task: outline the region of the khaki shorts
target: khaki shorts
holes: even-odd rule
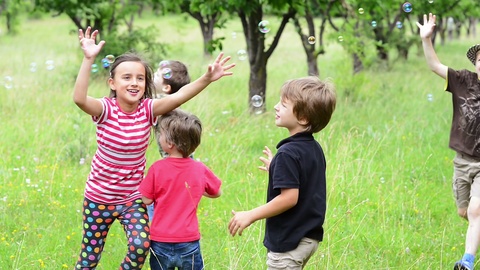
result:
[[[473,196],[480,197],[480,158],[475,158],[459,153],[457,153],[453,161],[454,165],[453,188],[453,192],[455,197],[457,208],[467,208],[471,197]]]
[[[311,256],[314,254],[318,247],[319,242],[320,241],[304,237],[301,240],[297,248],[293,250],[286,252],[280,253],[269,251],[267,253],[267,262],[268,270],[287,270],[298,270],[302,269],[307,263]]]

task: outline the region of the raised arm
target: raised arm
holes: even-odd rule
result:
[[[425,57],[428,65],[431,70],[436,74],[444,79],[446,79],[448,67],[441,63],[434,49],[431,39],[435,26],[436,16],[431,13],[429,13],[427,21],[427,16],[428,15],[424,14],[423,19],[423,25],[416,21],[416,23],[420,30],[420,36],[422,41],[422,45]]]
[[[105,41],[100,41],[97,45],[95,42],[96,36],[98,35],[98,31],[96,30],[91,33],[91,27],[88,27],[84,34],[82,29],[79,29],[79,36],[78,36],[82,50],[83,50],[84,56],[74,87],[73,99],[76,105],[85,112],[90,115],[95,116],[101,115],[103,108],[100,100],[94,98],[87,95],[89,80],[91,71],[91,67],[94,62],[96,57],[105,43]]]
[[[235,66],[235,64],[225,65],[231,58],[230,56],[223,58],[223,53],[220,53],[214,62],[214,63],[209,65],[206,73],[196,80],[184,86],[177,92],[160,99],[155,99],[153,105],[153,110],[154,116],[158,116],[166,113],[178,107],[182,104],[189,100],[206,88],[210,83],[215,81],[225,76],[229,76],[234,73],[227,71]]]

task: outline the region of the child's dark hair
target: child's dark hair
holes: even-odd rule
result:
[[[162,68],[169,68],[171,71],[171,76],[172,77],[168,78],[163,77],[163,83],[166,85],[170,85],[171,90],[169,94],[171,94],[175,93],[181,88],[186,85],[190,83],[190,78],[187,67],[181,62],[180,61],[172,60],[168,60],[166,65],[163,67],[159,67],[160,73],[162,70]]]
[[[168,143],[174,144],[178,151],[181,152],[183,157],[187,157],[191,155],[200,144],[201,142],[202,125],[200,119],[194,115],[177,108],[161,116],[158,121],[158,124],[155,128],[160,130],[158,130]]]
[[[110,78],[114,78],[116,70],[116,67],[120,64],[124,62],[138,62],[142,64],[145,68],[145,91],[142,99],[147,98],[152,98],[155,88],[153,80],[153,74],[152,69],[148,63],[144,60],[143,60],[141,56],[135,53],[131,52],[127,52],[117,57],[114,62],[110,67]],[[110,98],[116,97],[116,91],[112,90],[110,92]]]
[[[307,77],[291,80],[284,83],[281,90],[281,99],[289,100],[293,105],[293,112],[298,120],[305,120],[307,123],[305,127],[307,132],[315,133],[321,131],[329,122],[336,106],[336,97],[334,85],[328,81],[323,81],[314,76]]]

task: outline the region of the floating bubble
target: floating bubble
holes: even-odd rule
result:
[[[242,61],[246,60],[247,58],[247,52],[244,50],[242,49],[238,51],[237,54],[239,60]]]
[[[162,72],[162,77],[165,79],[170,79],[172,76],[172,70],[169,68],[164,68],[160,71]]]
[[[261,33],[265,33],[264,34],[269,32],[270,31],[269,24],[270,24],[269,21],[265,20],[261,21],[258,25],[258,28]]]
[[[364,15],[364,9],[363,8],[359,8],[358,11],[358,13],[362,15],[363,13]]]
[[[107,56],[106,54],[105,59],[107,59],[109,64],[113,64],[115,60],[115,59],[114,55],[110,54],[108,55]]]
[[[316,40],[317,39],[313,36],[309,36],[308,39],[308,43],[313,45],[314,43],[315,45]]]
[[[231,34],[233,39],[236,39],[236,32],[232,32]]]
[[[30,65],[30,71],[32,72],[36,72],[37,68],[37,64],[34,62],[33,61]]]
[[[433,100],[433,95],[431,94],[427,94],[427,100],[430,102],[434,101]]]
[[[412,11],[413,8],[411,3],[409,2],[405,2],[402,6],[403,11],[408,13]]]
[[[105,68],[105,69],[109,68],[110,64],[108,59],[107,58],[103,58],[101,61],[103,68]]]
[[[343,42],[344,40],[343,36],[338,36],[338,40],[339,42]]]
[[[259,95],[255,95],[251,97],[251,102],[252,106],[257,108],[262,106],[263,104],[263,98]]]
[[[158,67],[161,68],[165,68],[169,66],[170,64],[168,60],[163,60],[159,62]]]
[[[46,68],[46,69],[50,71],[54,69],[55,68],[54,61],[52,60],[48,60],[45,62]]]
[[[435,0],[428,0],[428,3],[432,4],[434,1]]]
[[[371,24],[372,27],[375,28],[377,27],[377,22],[376,21],[372,21]]]
[[[403,27],[403,26],[402,22],[398,21],[396,23],[396,27],[399,29]]]
[[[4,87],[7,89],[12,89],[13,87],[13,78],[10,76],[5,76],[4,79]]]
[[[92,64],[91,68],[91,72],[94,73],[98,72],[98,65],[94,63],[95,64]]]

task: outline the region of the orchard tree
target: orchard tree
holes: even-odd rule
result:
[[[183,0],[181,3],[181,10],[187,13],[196,20],[198,21],[203,38],[204,56],[211,56],[214,51],[218,49],[221,50],[223,49],[222,43],[223,37],[214,38],[214,30],[215,28],[219,29],[224,28],[227,21],[225,14],[226,1],[222,0],[213,1],[205,0]]]
[[[319,76],[319,72],[317,60],[318,56],[325,53],[324,40],[325,29],[328,23],[332,26],[332,28],[338,31],[332,21],[332,14],[331,10],[334,5],[340,1],[336,0],[318,0],[320,1],[306,0],[297,10],[297,12],[292,19],[296,30],[299,36],[306,55],[308,71],[308,75]],[[321,21],[319,26],[315,25],[315,19],[319,17]],[[318,27],[318,36],[317,33],[317,27]]]
[[[250,112],[257,114],[265,113],[267,72],[267,65],[268,61],[278,44],[286,25],[296,12],[294,5],[296,0],[291,1],[285,0],[284,1],[276,0],[265,1],[259,0],[228,0],[233,11],[237,13],[240,18],[246,42],[248,61],[250,66],[249,87],[249,101],[255,96],[260,96],[263,102],[257,108],[253,103],[249,103]],[[269,29],[267,25],[261,25],[264,23],[264,8],[268,5],[272,12],[281,13],[281,21],[276,33]],[[273,35],[273,42],[267,47],[265,43],[265,35],[268,31],[268,35]]]
[[[115,31],[117,26],[122,22],[126,24],[129,31],[131,31],[133,27],[133,17],[145,3],[150,1],[130,0],[85,0],[81,1],[75,0],[35,0],[36,8],[44,11],[51,12],[55,16],[66,14],[75,25],[77,29],[85,29],[90,26],[95,30],[99,30],[100,34],[105,33],[109,33]]]
[[[15,34],[17,30],[17,26],[19,25],[19,17],[23,11],[24,12],[28,11],[31,7],[31,1],[27,0],[0,0],[0,14],[5,16],[6,27],[8,34]]]

